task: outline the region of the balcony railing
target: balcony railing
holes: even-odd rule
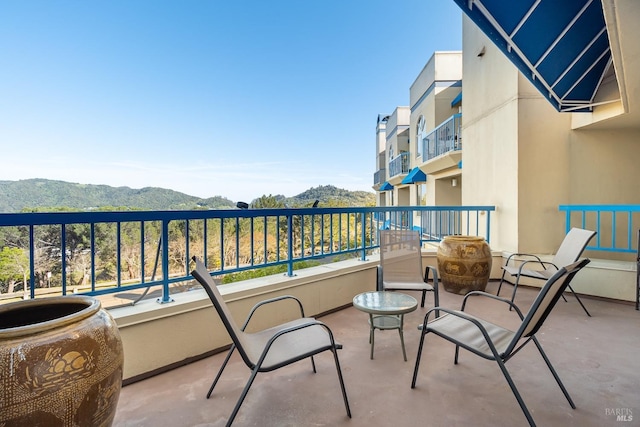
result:
[[[422,140],[422,161],[425,162],[450,151],[462,150],[462,139],[461,128],[462,114],[455,114],[441,124],[437,127]]]
[[[385,170],[384,168],[379,170],[374,173],[374,180],[373,184],[376,185],[381,184],[385,181],[386,177],[386,168]]]
[[[409,172],[410,168],[410,158],[408,152],[404,152],[392,159],[389,163],[389,177],[393,177],[401,174],[405,174]]]
[[[219,275],[283,265],[291,277],[297,262],[345,255],[358,256],[362,259],[378,247],[378,230],[382,228],[406,228],[420,230],[424,241],[439,241],[443,236],[453,234],[472,234],[490,238],[490,213],[495,207],[415,207],[322,208],[170,211],[85,212],[0,214],[0,247],[4,259],[11,257],[11,263],[0,263],[0,269],[11,265],[12,273],[0,275],[12,278],[0,284],[5,288],[0,296],[8,297],[6,282],[12,281],[14,298],[33,298],[49,295],[76,293],[94,295],[110,294],[155,286],[162,286],[161,302],[171,302],[170,285],[190,280],[189,260],[193,254],[205,259],[210,270]]]
[[[635,253],[638,249],[637,234],[640,227],[640,205],[562,205],[558,208],[566,214],[565,224],[567,233],[573,227],[586,228],[597,232],[595,238],[591,240],[590,245],[585,249],[610,252]]]

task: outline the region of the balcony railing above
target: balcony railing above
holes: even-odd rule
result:
[[[447,152],[454,151],[462,149],[462,139],[461,128],[462,114],[455,114],[441,124],[425,137],[422,142],[422,161],[426,162]]]
[[[403,174],[407,174],[410,169],[410,158],[408,152],[404,152],[392,159],[389,163],[389,177],[391,178],[398,175]]]
[[[386,177],[386,168],[385,170],[384,168],[379,170],[374,173],[374,185],[382,184],[385,181]]]

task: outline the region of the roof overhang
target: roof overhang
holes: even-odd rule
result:
[[[424,163],[419,166],[422,171],[426,174],[435,174],[440,173],[448,169],[455,168],[461,168],[462,154],[462,150],[456,150],[447,152]]]
[[[575,0],[567,1],[545,0],[462,0],[454,0],[461,8],[551,103],[560,112],[581,112],[592,111],[598,89],[612,62],[611,51],[601,0]]]

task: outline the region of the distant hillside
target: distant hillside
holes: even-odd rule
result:
[[[370,192],[362,191],[352,191],[341,189],[331,185],[325,185],[312,188],[294,197],[287,199],[289,206],[305,206],[311,204],[316,200],[319,200],[321,206],[375,206],[375,194]]]
[[[63,207],[82,210],[121,207],[149,210],[225,209],[235,208],[234,202],[221,196],[204,199],[167,189],[148,187],[140,189],[132,189],[128,187],[114,187],[102,185],[81,184],[42,179],[30,179],[17,181],[0,181],[0,213],[13,213],[28,209],[53,209]],[[375,205],[375,194],[362,191],[349,191],[330,186],[318,186],[291,198],[276,196],[285,200],[288,206],[307,206],[317,200],[321,201],[321,206],[368,206]]]
[[[66,207],[81,210],[110,207],[124,207],[148,210],[180,210],[202,208],[214,209],[219,208],[231,208],[235,206],[231,200],[219,196],[203,199],[171,190],[152,187],[147,187],[140,189],[132,189],[128,187],[114,187],[102,185],[79,184],[60,181],[41,179],[30,179],[17,181],[0,181],[0,212],[6,213],[19,212],[24,209],[53,208]]]

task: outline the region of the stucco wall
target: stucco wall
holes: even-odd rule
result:
[[[518,77],[517,72],[502,54],[467,17],[463,17],[463,87],[462,122],[464,186],[462,188],[462,205],[496,205],[496,211],[492,217],[492,247],[516,250],[518,242],[518,148],[517,105]]]

